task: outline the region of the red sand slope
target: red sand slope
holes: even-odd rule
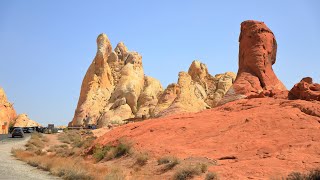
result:
[[[174,155],[181,158],[194,157],[206,157],[212,159],[217,159],[227,156],[234,156],[238,159],[232,160],[217,160],[219,165],[210,167],[209,170],[217,172],[223,179],[238,179],[257,178],[267,179],[284,176],[293,171],[306,171],[313,168],[320,167],[320,102],[311,102],[300,100],[284,100],[269,98],[260,98],[258,99],[245,99],[232,102],[216,108],[197,113],[191,113],[156,119],[148,120],[142,122],[129,124],[115,129],[98,138],[96,142],[102,144],[106,144],[115,141],[121,137],[125,137],[134,142],[134,145],[137,150],[146,151],[157,157],[165,155]]]

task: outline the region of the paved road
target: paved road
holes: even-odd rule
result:
[[[24,162],[14,159],[16,158],[11,155],[11,149],[13,148],[17,148],[24,147],[25,143],[30,139],[30,135],[26,135],[26,137],[24,138],[9,138],[1,139],[0,142],[0,179],[3,180],[44,180],[59,179],[59,178],[51,175],[50,176],[48,172],[40,170],[34,167],[30,166]]]

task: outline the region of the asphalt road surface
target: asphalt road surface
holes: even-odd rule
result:
[[[49,172],[43,171],[31,166],[30,166],[24,162],[17,160],[16,159],[16,158],[12,156],[11,151],[12,148],[23,148],[26,143],[30,138],[30,134],[26,134],[25,138],[10,138],[12,137],[7,138],[7,135],[4,135],[0,136],[0,179],[3,180],[43,180],[60,179],[60,178],[50,175]]]

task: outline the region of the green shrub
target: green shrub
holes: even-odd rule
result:
[[[131,145],[128,143],[120,142],[118,146],[115,147],[115,158],[118,158],[125,155],[129,154],[129,153],[131,149]]]
[[[96,160],[96,162],[98,162],[105,158],[107,152],[110,151],[111,147],[110,146],[100,147],[102,146],[99,146],[95,147],[95,148],[93,152],[93,156]]]

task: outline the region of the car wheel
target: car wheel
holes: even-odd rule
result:
[[[12,137],[13,138],[14,138],[13,134]]]

